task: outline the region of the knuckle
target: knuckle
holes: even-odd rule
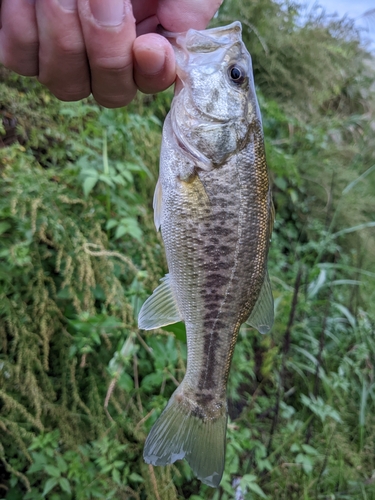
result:
[[[112,74],[116,74],[125,73],[132,69],[132,62],[122,56],[114,56],[110,57],[104,57],[98,58],[94,61],[90,60],[90,64],[93,64],[97,70],[102,71],[108,72]]]
[[[69,56],[67,57],[74,58],[81,58],[84,51],[84,47],[83,42],[79,40],[75,40],[71,37],[66,36],[60,38],[56,40],[56,51],[64,57]]]

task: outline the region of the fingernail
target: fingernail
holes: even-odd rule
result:
[[[77,9],[77,0],[59,0],[60,5],[66,10],[69,11],[76,11]]]
[[[161,72],[166,63],[166,52],[165,41],[160,42],[160,36],[155,34],[148,34],[138,38],[134,48],[134,54],[138,70],[145,75],[154,75]]]
[[[124,0],[90,0],[90,5],[92,13],[98,23],[104,26],[116,26],[122,23],[124,16]]]
[[[165,65],[165,55],[164,51],[154,50],[147,55],[145,53],[143,57],[137,57],[137,64],[141,72],[147,75],[153,75],[159,73]]]

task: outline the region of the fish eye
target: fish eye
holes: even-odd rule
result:
[[[242,67],[241,67],[237,65],[233,65],[229,68],[228,73],[231,80],[231,81],[238,85],[243,83],[244,82],[246,77],[245,72]]]

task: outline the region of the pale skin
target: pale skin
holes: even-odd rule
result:
[[[92,94],[98,103],[107,107],[119,107],[127,105],[134,97],[138,89],[145,93],[154,93],[164,90],[174,82],[176,75],[174,53],[168,41],[154,32],[159,23],[168,31],[185,31],[190,28],[204,29],[221,4],[220,0],[0,0],[0,63],[17,73],[26,76],[35,76],[58,98],[65,101],[78,101]]]

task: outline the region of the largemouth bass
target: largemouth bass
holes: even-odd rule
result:
[[[273,208],[265,156],[261,118],[254,87],[251,58],[241,38],[241,24],[236,22],[226,27],[169,35],[176,54],[178,81],[170,112],[164,123],[159,176],[154,198],[155,224],[161,228],[169,269],[161,284],[145,302],[139,314],[139,328],[148,330],[181,321],[186,325],[188,353],[186,375],[153,427],[145,443],[144,460],[152,465],[166,465],[185,458],[198,478],[210,486],[217,487],[221,480],[224,468],[227,418],[226,387],[234,348],[240,326],[245,322],[266,334],[273,324],[273,300],[267,269],[267,257],[273,222]]]

